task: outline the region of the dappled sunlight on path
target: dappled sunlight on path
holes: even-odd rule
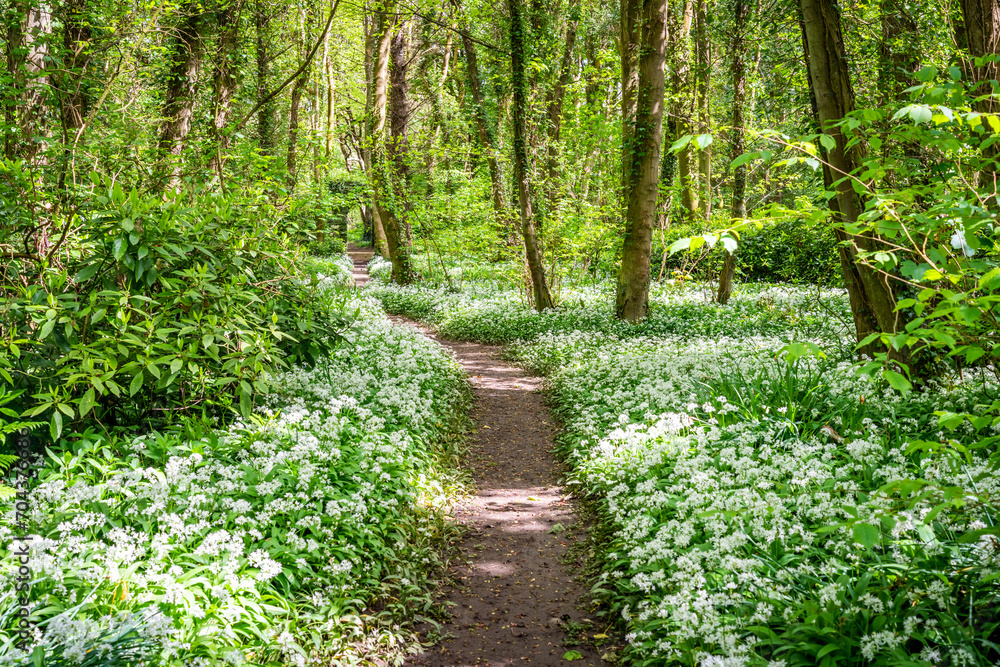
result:
[[[455,507],[455,518],[470,529],[461,547],[467,563],[451,568],[451,584],[443,593],[450,603],[451,620],[440,629],[445,640],[405,664],[415,666],[452,667],[565,664],[564,653],[577,649],[584,657],[571,663],[579,666],[604,664],[592,649],[568,644],[567,621],[595,632],[585,612],[578,608],[586,591],[562,562],[576,537],[574,510],[565,490],[556,484],[559,466],[551,453],[555,428],[539,391],[542,380],[496,358],[499,348],[463,342],[438,341],[453,351],[469,375],[476,399],[472,415],[477,427],[466,462],[475,479],[477,493]],[[392,318],[395,322],[413,324],[401,318]]]

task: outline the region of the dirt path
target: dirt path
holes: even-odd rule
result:
[[[476,494],[455,508],[456,519],[470,529],[460,547],[464,561],[449,571],[451,584],[442,591],[442,599],[451,603],[451,620],[441,628],[442,641],[405,664],[426,667],[455,667],[525,665],[544,667],[559,665],[603,666],[596,649],[572,641],[573,635],[599,633],[580,606],[586,591],[563,562],[575,538],[573,507],[564,488],[557,485],[559,465],[551,453],[555,428],[540,393],[540,379],[498,359],[499,347],[441,340],[416,323],[394,316],[393,321],[414,326],[452,351],[470,376],[475,399],[471,415],[477,426],[466,462],[476,483]],[[352,260],[363,270],[367,258],[352,250]],[[581,657],[570,662],[563,658],[568,651],[578,651]]]

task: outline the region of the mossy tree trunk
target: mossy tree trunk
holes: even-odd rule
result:
[[[653,227],[656,217],[665,84],[664,71],[667,38],[666,25],[667,0],[630,0],[636,7],[630,10],[638,19],[638,29],[632,33],[639,39],[635,49],[638,53],[635,116],[633,129],[628,133],[629,145],[623,146],[623,160],[627,159],[624,182],[625,236],[616,292],[616,317],[634,323],[647,316]]]
[[[521,226],[526,258],[532,284],[534,307],[539,311],[552,307],[553,302],[547,285],[541,251],[536,239],[529,183],[529,172],[525,133],[527,98],[524,68],[524,44],[521,0],[507,0],[510,16],[510,45],[512,69],[513,99],[512,112],[514,177],[518,192]]]

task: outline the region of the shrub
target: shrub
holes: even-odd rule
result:
[[[295,244],[288,234],[268,224],[275,210],[264,202],[194,193],[169,197],[144,196],[104,180],[90,207],[64,223],[75,228],[54,257],[13,258],[3,265],[0,288],[0,375],[23,394],[11,405],[28,416],[47,419],[56,438],[66,425],[92,418],[109,427],[155,423],[176,412],[199,412],[218,416],[232,402],[249,415],[255,393],[267,391],[266,373],[294,361],[312,361],[336,344],[351,318],[332,301],[317,298],[315,285],[294,280]],[[10,243],[24,230],[7,228]]]

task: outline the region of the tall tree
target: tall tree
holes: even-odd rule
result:
[[[302,98],[311,76],[311,65],[312,59],[308,58],[306,65],[299,74],[292,89],[289,112],[288,139],[286,158],[286,165],[287,177],[289,185],[295,185],[297,178],[297,161],[300,125],[299,114]],[[308,46],[308,37],[310,20],[309,13],[305,12],[302,18],[299,41],[300,49],[305,57]]]
[[[672,36],[672,49],[674,64],[672,71],[671,109],[670,114],[674,130],[674,140],[694,133],[694,108],[696,99],[692,68],[692,56],[691,33],[695,9],[695,0],[684,0],[676,31]],[[697,157],[694,143],[688,142],[677,154],[677,172],[681,194],[682,209],[687,222],[699,219],[700,210],[699,189],[697,185]]]
[[[410,258],[409,200],[408,189],[410,184],[408,159],[409,155],[408,125],[410,113],[408,72],[410,60],[410,21],[401,21],[393,37],[390,48],[390,81],[389,100],[390,132],[386,144],[386,160],[391,198],[384,217],[386,237],[392,266],[392,280],[398,284],[407,284],[413,281],[414,274]]]
[[[711,63],[711,45],[707,17],[706,0],[697,0],[696,25],[695,33],[696,61],[695,73],[697,108],[697,130],[700,135],[711,134],[710,91],[712,68]],[[711,218],[712,189],[711,158],[712,153],[710,145],[700,145],[698,153],[698,171],[697,184],[699,195],[699,217],[707,223]]]
[[[89,98],[84,84],[86,71],[90,61],[92,32],[87,14],[87,0],[69,0],[63,7],[63,46],[64,52],[62,68],[63,72],[60,88],[60,97],[61,113],[67,143],[73,141],[77,130],[83,127],[86,114],[89,108]]]
[[[388,216],[388,185],[386,172],[385,153],[390,53],[395,15],[391,14],[388,6],[376,6],[369,40],[371,64],[370,84],[367,88],[369,111],[367,115],[365,147],[368,153],[368,168],[372,184],[373,222],[376,247],[384,257],[389,258],[388,242],[385,227]]]
[[[273,100],[266,99],[269,93],[269,84],[271,69],[270,34],[270,22],[271,18],[268,12],[267,0],[255,0],[253,15],[255,34],[255,52],[257,83],[256,97],[258,102],[263,102],[257,113],[257,121],[258,143],[260,150],[267,155],[272,151],[275,143],[274,135],[276,123],[275,118],[276,109]]]
[[[461,32],[465,57],[469,91],[472,98],[472,108],[480,143],[487,161],[490,177],[492,202],[497,224],[503,237],[510,236],[513,220],[506,202],[503,178],[497,157],[495,135],[487,114],[486,106],[482,90],[476,48],[466,26]]]
[[[653,227],[656,215],[665,84],[664,71],[667,37],[666,24],[667,0],[629,0],[636,5],[635,15],[639,17],[638,74],[634,128],[629,134],[629,146],[623,146],[623,160],[627,159],[624,197],[625,210],[625,235],[616,293],[616,317],[635,323],[647,316]]]
[[[746,140],[746,85],[747,81],[745,59],[747,26],[752,4],[756,0],[734,0],[733,30],[730,46],[731,67],[730,71],[733,91],[730,154],[733,161],[745,152]],[[746,218],[746,188],[747,166],[744,162],[733,169],[730,215],[734,221]],[[731,294],[736,267],[736,255],[726,248],[716,299],[719,304],[726,304]]]
[[[224,131],[230,114],[232,99],[236,91],[238,70],[234,61],[240,38],[240,29],[243,0],[232,0],[215,13],[218,26],[218,37],[212,72],[212,119],[209,132],[215,146],[210,161],[210,168],[221,176],[223,160],[221,155],[229,147],[229,139]]]
[[[562,117],[563,100],[573,72],[574,62],[574,52],[580,13],[580,0],[570,0],[567,12],[566,31],[562,56],[557,80],[547,95],[546,106],[548,139],[547,146],[547,188],[550,200],[549,204],[550,210],[555,210],[560,185],[560,167],[559,146]]]
[[[187,2],[181,7],[181,16],[176,28],[170,51],[170,64],[162,112],[163,118],[160,132],[159,149],[168,163],[169,182],[172,186],[179,177],[179,158],[183,151],[186,138],[191,129],[195,106],[198,81],[203,61],[205,18],[201,3]]]
[[[535,235],[534,215],[530,198],[529,168],[525,132],[527,96],[524,68],[524,31],[521,0],[508,0],[510,23],[509,35],[512,70],[513,100],[512,112],[514,177],[518,193],[522,234],[525,250],[525,254],[532,285],[534,306],[539,312],[553,306],[545,275],[542,254]]]
[[[836,195],[831,202],[843,273],[850,300],[858,341],[877,331],[894,335],[901,327],[900,315],[895,311],[896,301],[889,275],[874,269],[859,259],[859,251],[873,251],[876,245],[875,240],[865,235],[850,235],[844,231],[844,226],[856,223],[863,207],[849,177],[858,164],[858,146],[848,147],[846,139],[838,124],[855,106],[841,29],[839,10],[832,0],[801,0],[801,22],[807,67],[815,112],[821,131],[833,140],[833,147],[825,150],[824,180]],[[888,350],[891,358],[909,367],[911,359],[908,350]],[[866,351],[870,354],[876,350],[870,346]]]

